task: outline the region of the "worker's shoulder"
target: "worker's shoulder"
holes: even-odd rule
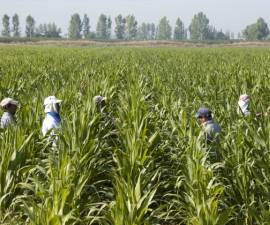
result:
[[[204,126],[205,131],[208,132],[219,132],[217,133],[221,132],[221,129],[218,123],[214,121],[208,121]]]

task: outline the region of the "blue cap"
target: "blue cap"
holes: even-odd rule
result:
[[[203,107],[201,109],[200,107],[196,114],[196,116],[197,118],[202,117],[209,117],[207,118],[211,117],[212,112],[207,108]]]

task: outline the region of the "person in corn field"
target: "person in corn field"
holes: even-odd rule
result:
[[[15,99],[10,98],[6,98],[1,101],[0,106],[4,111],[3,115],[2,115],[0,127],[2,128],[6,128],[12,124],[14,124],[16,121],[15,115],[19,105],[18,101],[13,100]]]
[[[250,105],[250,97],[246,94],[241,94],[239,98],[237,112],[238,114],[242,114],[244,116],[250,116],[251,114],[249,107]]]
[[[114,146],[117,141],[117,132],[116,125],[117,121],[113,116],[112,118],[108,112],[107,113],[106,107],[108,103],[107,97],[101,96],[102,95],[98,95],[93,98],[93,99],[95,103],[96,107],[97,110],[100,115],[100,124],[102,128],[102,129],[105,133],[103,134],[105,135],[109,145]]]
[[[107,124],[107,122],[114,126],[116,121],[114,117],[113,119],[106,111],[107,101],[107,97],[101,96],[102,95],[98,95],[93,98],[93,99],[95,103],[97,111],[101,114],[102,121],[103,119]]]
[[[63,101],[58,99],[54,96],[50,96],[44,99],[44,110],[46,114],[45,118],[44,118],[42,126],[42,130],[43,136],[45,136],[50,132],[51,135],[54,135],[54,130],[60,128],[61,123],[60,110],[60,103]]]
[[[246,94],[241,94],[239,98],[237,112],[238,114],[242,114],[244,116],[249,116],[251,115],[250,106],[250,96]],[[258,117],[261,116],[266,116],[270,115],[269,113],[269,109],[268,107],[267,112],[264,113],[262,112],[254,114]]]
[[[105,112],[103,112],[106,105],[107,99],[107,98],[103,96],[98,95],[93,98],[96,105],[96,107],[99,112],[103,113]]]
[[[207,143],[211,143],[215,141],[218,135],[221,133],[221,129],[218,123],[215,122],[212,117],[212,113],[208,108],[202,107],[201,109],[200,107],[196,114],[197,119],[199,119],[201,126],[202,124],[203,131],[204,131],[206,135],[206,139]]]

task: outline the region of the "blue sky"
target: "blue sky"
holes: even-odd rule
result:
[[[63,29],[63,34],[67,33],[67,29],[70,15],[76,12],[82,14],[87,13],[90,18],[91,28],[95,29],[98,17],[102,13],[112,16],[114,22],[114,17],[121,13],[122,15],[133,14],[135,15],[139,23],[144,22],[153,22],[157,24],[159,20],[162,16],[166,16],[170,20],[170,24],[174,26],[177,17],[180,17],[184,22],[186,26],[188,26],[194,14],[200,11],[204,12],[210,20],[210,24],[214,25],[215,27],[224,31],[229,30],[236,34],[243,29],[247,25],[255,22],[258,17],[263,17],[269,24],[270,20],[270,0],[7,0],[0,0],[1,4],[0,13],[1,18],[5,13],[11,16],[16,12],[20,15],[21,25],[23,28],[26,15],[31,14],[35,19],[37,24],[48,22],[54,22]]]

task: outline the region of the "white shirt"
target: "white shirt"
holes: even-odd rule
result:
[[[2,128],[6,128],[7,127],[11,124],[15,122],[14,116],[10,113],[8,112],[4,112],[3,117],[2,115],[0,127]]]
[[[216,135],[220,133],[221,133],[221,129],[219,125],[215,122],[212,120],[210,120],[203,123],[203,128],[206,134],[207,140],[208,141],[212,141],[215,136]]]
[[[245,116],[249,116],[251,114],[249,110],[249,99],[245,99],[247,100],[239,100],[238,105],[238,106],[237,110],[238,114],[243,114]]]
[[[48,132],[48,131],[52,130],[51,134],[54,135],[54,131],[51,129],[55,129],[60,128],[60,126],[61,124],[54,119],[51,115],[47,114],[46,115],[46,116],[43,122],[42,129],[43,136],[45,136]]]

